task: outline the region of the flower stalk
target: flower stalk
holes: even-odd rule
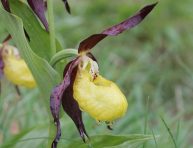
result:
[[[56,49],[55,34],[55,28],[54,19],[54,15],[53,0],[47,0],[47,4],[48,16],[49,32],[50,38],[50,47],[52,52],[51,55],[54,55],[56,53]],[[48,128],[49,132],[49,137],[54,137],[55,133],[55,131],[54,127],[55,127],[53,123],[52,115],[49,115],[50,121],[49,130]],[[49,138],[47,147],[50,147],[51,143],[52,145],[52,140],[50,139]]]
[[[54,16],[54,11],[53,4],[53,0],[47,0],[48,12],[48,20],[49,26],[50,40],[50,46],[52,53],[53,56],[56,52],[56,46],[55,35],[55,31]]]
[[[58,52],[52,57],[50,61],[50,65],[53,67],[60,61],[67,58],[71,57],[75,56],[74,57],[78,55],[78,51],[75,49],[64,49],[66,50],[62,50]]]

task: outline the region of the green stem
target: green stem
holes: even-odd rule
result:
[[[52,57],[50,61],[50,65],[53,67],[60,61],[69,57],[77,56],[78,55],[78,51],[75,49],[64,49],[66,50],[62,50],[58,52]]]
[[[55,32],[54,17],[54,13],[53,9],[54,11],[53,4],[53,0],[47,0],[48,12],[48,19],[49,25],[50,39],[50,45],[52,53],[53,56],[56,52],[56,45],[55,36]]]
[[[51,51],[52,53],[50,54],[54,55],[56,52],[56,48],[55,33],[54,19],[54,15],[53,0],[47,0],[48,12],[48,21],[49,25],[50,41],[50,45]],[[52,141],[54,139],[56,128],[54,125],[53,120],[51,114],[49,114],[50,121],[49,130],[48,128],[49,132],[49,137],[52,137],[50,138],[49,138],[47,147],[49,147],[47,148],[51,147]]]

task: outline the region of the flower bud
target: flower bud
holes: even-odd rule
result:
[[[4,74],[8,80],[12,82],[13,84],[23,86],[30,88],[32,88],[36,86],[36,83],[32,75],[25,62],[20,56],[18,51],[17,48],[13,47],[14,46],[5,45],[2,49],[2,57],[4,65],[4,66],[3,70]]]

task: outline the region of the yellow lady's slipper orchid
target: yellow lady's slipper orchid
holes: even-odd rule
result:
[[[20,56],[18,51],[17,48],[14,47],[9,45],[4,45],[1,50],[2,50],[2,60],[4,64],[3,72],[7,79],[12,82],[12,83],[16,85],[23,86],[30,88],[32,88],[36,86],[36,83],[30,71],[25,62]]]
[[[106,121],[111,122],[123,116],[125,113],[127,109],[127,101],[125,97],[116,84],[111,81],[107,80],[97,73],[93,73],[92,67],[93,69],[98,67],[97,66],[93,66],[97,64],[97,63],[88,57],[87,56],[88,61],[86,66],[85,67],[81,67],[79,66],[74,83],[73,88],[73,94],[74,98],[78,103],[81,109],[86,112],[90,114],[93,118],[99,121]],[[96,72],[99,69],[95,69]]]
[[[121,117],[126,113],[127,107],[127,101],[125,97],[117,86],[111,81],[107,80],[100,75],[97,62],[95,58],[90,51],[96,44],[108,36],[115,36],[123,32],[128,29],[132,28],[139,24],[151,11],[157,3],[154,3],[143,8],[137,13],[133,16],[116,25],[109,28],[105,30],[101,33],[92,35],[86,39],[82,41],[79,45],[78,52],[78,56],[67,64],[64,70],[64,78],[62,82],[57,86],[53,90],[50,97],[50,107],[53,118],[55,123],[57,127],[57,132],[55,138],[52,143],[52,148],[56,148],[61,135],[61,131],[59,117],[60,106],[61,102],[64,110],[71,118],[74,122],[84,142],[88,136],[85,129],[82,119],[81,111],[85,111],[95,119],[99,121],[104,121],[107,123],[107,127],[110,129],[109,123]]]

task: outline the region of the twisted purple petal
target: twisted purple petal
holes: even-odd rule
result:
[[[45,16],[45,5],[44,0],[27,0],[27,1],[29,5],[32,9],[34,12],[38,17],[48,32],[48,23]]]
[[[10,9],[8,0],[1,0],[1,2],[3,6],[6,11],[10,12]]]
[[[54,88],[51,94],[50,99],[50,109],[55,123],[57,127],[57,130],[56,135],[52,143],[52,148],[56,148],[57,146],[58,141],[60,140],[61,134],[61,130],[59,118],[59,114],[61,102],[66,113],[69,115],[76,125],[83,140],[85,140],[85,136],[87,136],[82,119],[81,112],[77,103],[73,97],[73,85],[77,70],[77,66],[79,62],[79,57],[77,57],[77,58],[67,64],[64,71],[64,78],[63,82]]]
[[[122,22],[107,29],[102,32],[103,33],[97,34],[91,35],[91,36],[81,42],[79,46],[78,51],[79,53],[85,51],[87,52],[91,49],[98,43],[106,37],[109,36],[115,36],[125,31],[134,27],[140,23],[151,11],[156,5],[158,3],[153,3],[155,4],[148,5],[143,8],[134,15],[135,16],[130,17]]]

